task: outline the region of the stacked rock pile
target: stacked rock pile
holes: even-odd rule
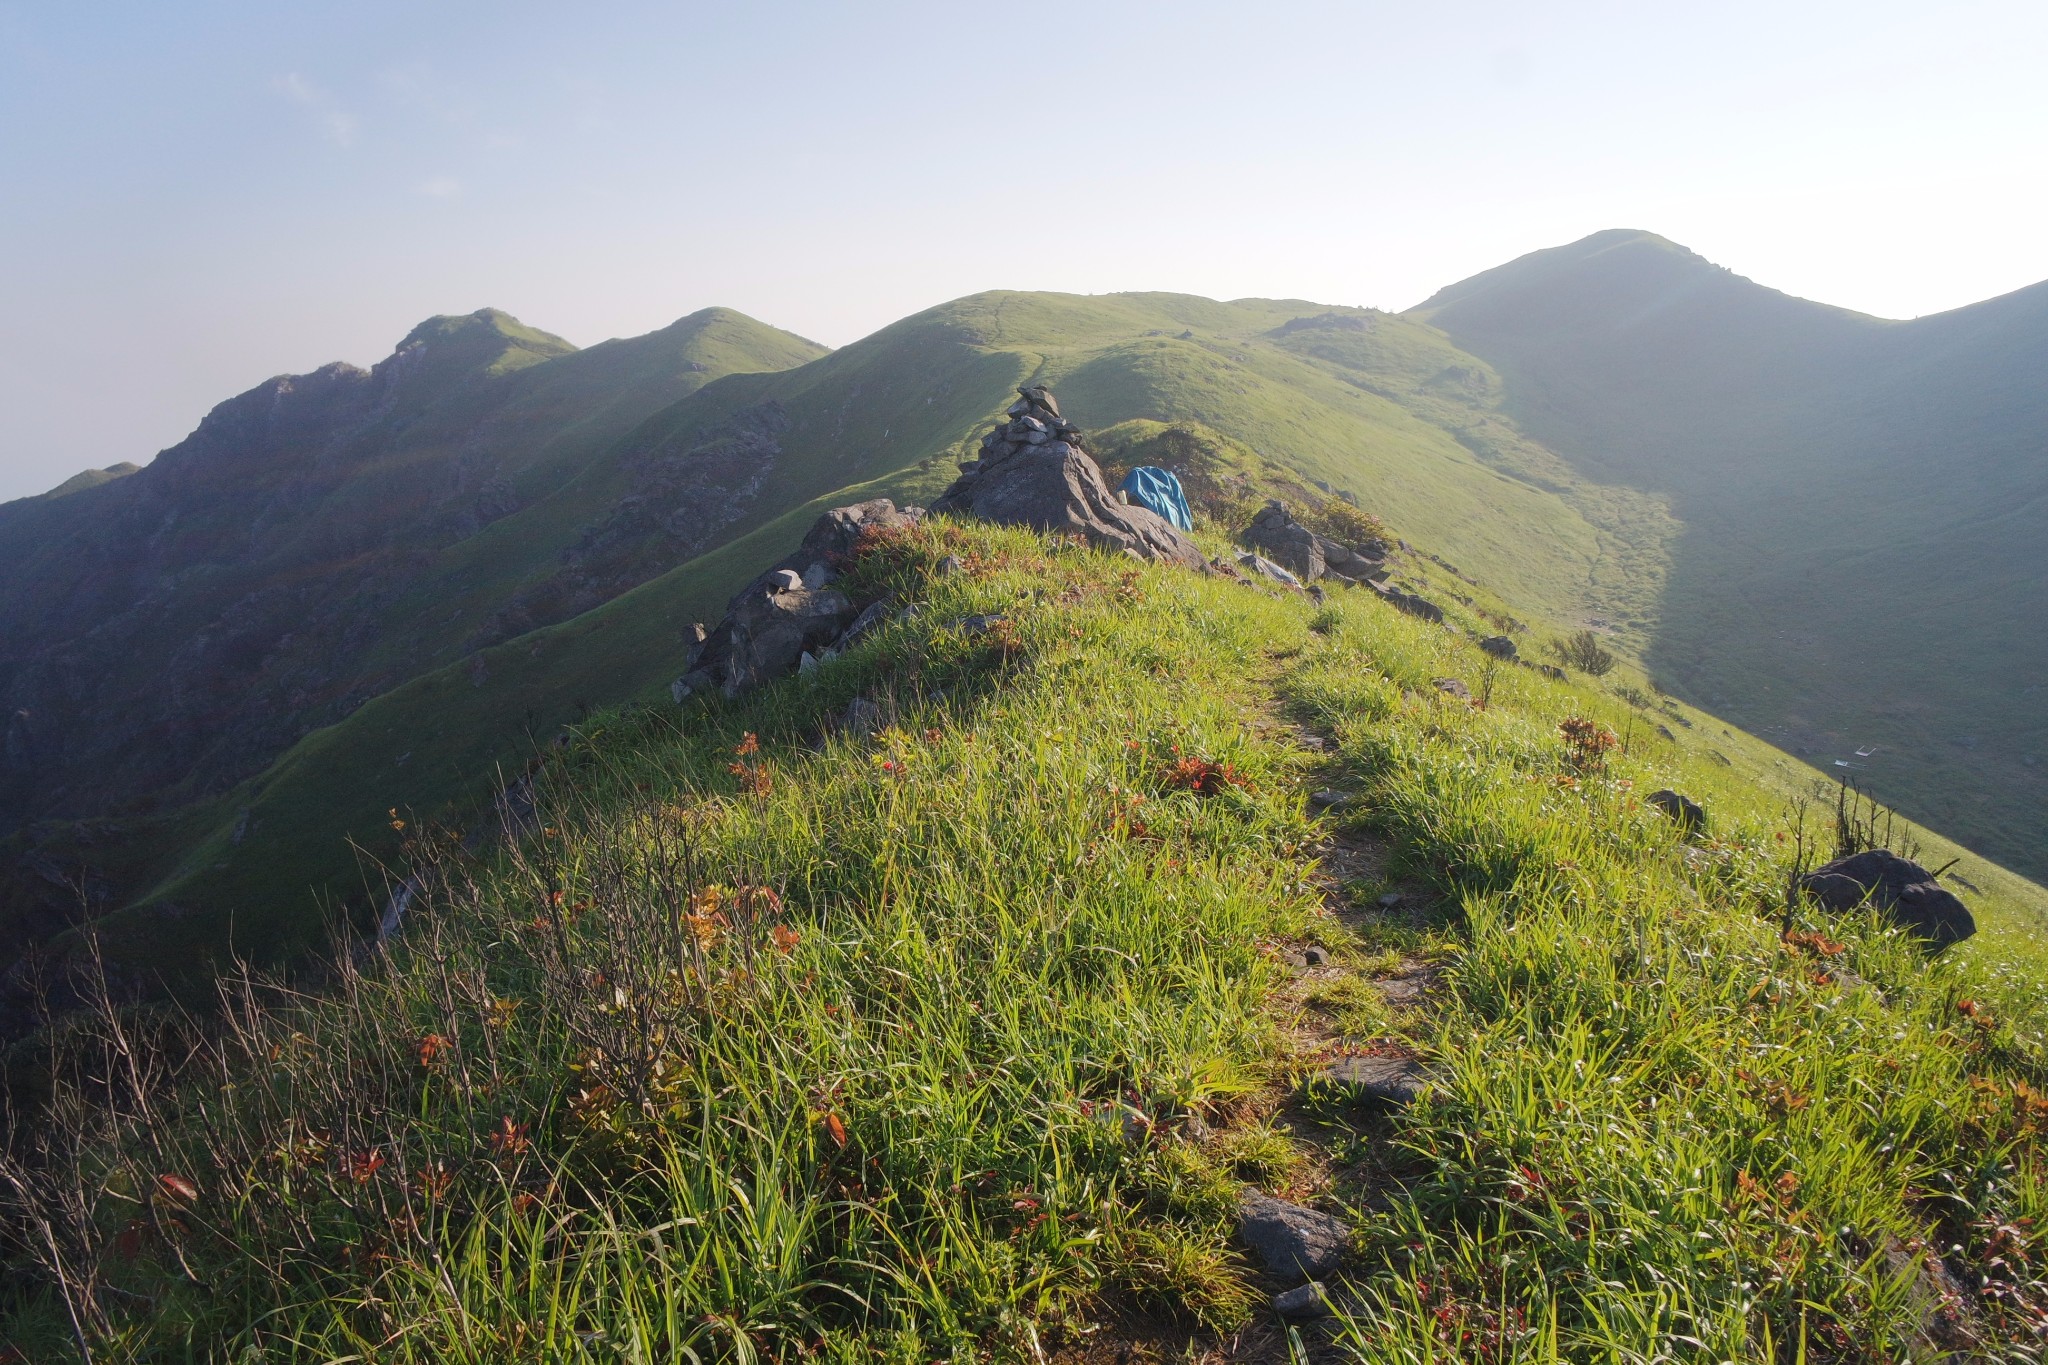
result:
[[[980,458],[962,463],[960,478],[934,502],[931,511],[1050,531],[1076,533],[1098,547],[1200,569],[1206,561],[1190,539],[1149,509],[1121,504],[1110,492],[1095,461],[1086,453],[1080,431],[1060,415],[1056,399],[1043,385],[1018,389],[1019,399],[982,439]]]

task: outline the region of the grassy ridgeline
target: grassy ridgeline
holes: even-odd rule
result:
[[[590,723],[540,774],[540,818],[518,848],[479,862],[406,830],[438,870],[396,949],[309,1002],[251,988],[227,1041],[100,1133],[84,1109],[47,1129],[83,1139],[28,1183],[82,1193],[91,1219],[49,1228],[98,1358],[473,1360],[788,1356],[1021,1359],[1121,1333],[1225,1329],[1258,1316],[1264,1293],[1230,1233],[1241,1178],[1347,1209],[1361,1229],[1336,1343],[1372,1359],[1743,1358],[1804,1339],[1837,1358],[1882,1358],[1928,1330],[1912,1296],[1914,1247],[1956,1245],[1955,1268],[1995,1288],[1967,1326],[1987,1339],[2020,1339],[2041,1298],[2030,1278],[2041,1195],[2043,1001],[2010,965],[2039,915],[2035,889],[2010,879],[1975,901],[1987,946],[1933,963],[1873,923],[1781,923],[1794,785],[1732,737],[1722,760],[1652,736],[1616,700],[1489,661],[1457,633],[1415,622],[1356,592],[1327,607],[978,528],[934,527],[865,558],[856,578],[924,605],[852,654],[742,702],[612,714]],[[1363,969],[1394,947],[1437,954],[1449,969],[1441,1010],[1405,1025],[1443,1077],[1436,1097],[1397,1117],[1296,1100],[1313,1038],[1390,1019],[1332,996],[1302,1006],[1277,947],[1312,937]],[[1312,879],[1317,830],[1298,795],[1310,780],[1356,791],[1342,822],[1392,847],[1391,876],[1434,894],[1440,913],[1419,928],[1330,913]],[[32,1359],[61,1358],[73,1333],[57,1295],[28,1299],[5,1337]],[[1640,794],[1671,783],[1708,803],[1713,837],[1687,846]],[[1579,716],[1631,735],[1628,752],[1573,764],[1557,726]],[[1313,775],[1278,723],[1290,713],[1336,735],[1335,774]],[[861,696],[881,704],[884,729],[833,724]],[[1485,710],[1438,693],[1440,676],[1465,678]],[[1841,962],[1885,993],[1818,979]],[[980,611],[1008,619],[972,634],[951,624]],[[1361,907],[1385,886],[1342,888]]]

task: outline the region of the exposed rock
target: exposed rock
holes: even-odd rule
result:
[[[1274,1312],[1284,1319],[1291,1321],[1309,1321],[1328,1316],[1331,1311],[1323,1285],[1318,1281],[1311,1282],[1283,1292],[1274,1297],[1271,1305]]]
[[[1410,1058],[1371,1056],[1342,1058],[1319,1075],[1318,1080],[1325,1084],[1355,1091],[1390,1104],[1405,1106],[1414,1102],[1422,1092],[1427,1077],[1420,1063]]]
[[[1382,599],[1398,609],[1425,620],[1441,624],[1445,618],[1441,607],[1419,596],[1375,581],[1369,584]]]
[[[1650,794],[1646,800],[1676,823],[1682,832],[1689,835],[1706,831],[1707,815],[1702,805],[1671,789],[1660,789]]]
[[[843,648],[851,636],[874,625],[876,607],[861,613],[844,593],[818,585],[837,574],[837,566],[848,563],[864,533],[913,526],[923,514],[919,508],[899,508],[885,498],[828,510],[815,522],[796,550],[758,576],[729,601],[726,617],[691,650],[686,673],[670,689],[677,700],[719,686],[730,696],[797,669],[806,653],[820,657],[829,645]]]
[[[1467,701],[1471,701],[1471,693],[1468,685],[1459,679],[1450,677],[1434,679],[1434,685],[1439,691],[1457,699]]]
[[[792,590],[769,590],[735,603],[722,627],[727,631],[727,653],[722,684],[729,697],[793,671],[805,656],[839,637],[859,613],[846,595],[830,589],[814,592],[799,588]]]
[[[1098,547],[1199,569],[1207,566],[1198,548],[1172,525],[1147,509],[1120,504],[1110,492],[1097,465],[1082,447],[1080,434],[1058,416],[1056,403],[1042,385],[1019,390],[1020,402],[1012,406],[1010,422],[997,424],[983,439],[981,459],[963,466],[961,476],[933,504],[932,512],[969,516],[996,523],[1028,526],[1043,531],[1076,533]]]
[[[1349,583],[1363,582],[1383,577],[1389,571],[1385,562],[1387,548],[1376,543],[1362,548],[1351,547],[1311,531],[1294,520],[1282,503],[1270,500],[1240,533],[1240,539],[1268,555],[1307,582],[1326,577]]]
[[[1866,851],[1830,862],[1801,878],[1800,887],[1825,908],[1838,912],[1854,909],[1868,901],[1900,926],[1942,948],[1974,935],[1976,928],[1972,914],[1955,895],[1939,885],[1932,874],[1914,862],[1882,849]]]
[[[1348,793],[1335,789],[1321,789],[1311,794],[1309,800],[1311,806],[1320,809],[1329,809],[1344,805],[1349,799]]]
[[[1299,589],[1302,585],[1300,579],[1286,568],[1253,552],[1242,552],[1236,558],[1237,564],[1254,576],[1262,577],[1285,586]]]
[[[1504,635],[1498,635],[1479,640],[1478,646],[1482,651],[1492,657],[1506,661],[1514,661],[1517,657],[1517,647],[1512,639]]]
[[[1325,1213],[1254,1191],[1246,1193],[1240,1205],[1240,1238],[1255,1252],[1269,1273],[1286,1279],[1315,1278],[1335,1270],[1348,1246],[1350,1229],[1340,1220]]]
[[[1537,672],[1546,677],[1558,681],[1568,681],[1568,676],[1562,668],[1551,664],[1536,664]]]
[[[1399,907],[1404,901],[1403,893],[1396,891],[1390,891],[1377,898],[1376,905],[1382,909],[1391,909]]]

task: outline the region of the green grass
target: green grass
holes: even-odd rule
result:
[[[19,1179],[79,1191],[91,1221],[59,1226],[72,1275],[98,1277],[84,1321],[106,1358],[431,1361],[765,1358],[1025,1360],[1135,1333],[1223,1334],[1260,1321],[1263,1286],[1230,1235],[1238,1181],[1285,1188],[1349,1212],[1359,1230],[1329,1348],[1365,1360],[1687,1360],[1899,1358],[1921,1323],[1904,1292],[1922,1244],[1999,1290],[1970,1309],[1986,1353],[2032,1340],[2048,1120],[2031,1089],[2044,1070],[2038,887],[1972,867],[1981,939],[1935,962],[1872,920],[1783,921],[1791,812],[1815,774],[1733,734],[1665,741],[1612,692],[1489,665],[1461,629],[1483,624],[1463,603],[1445,630],[1346,592],[1326,606],[1002,532],[933,526],[866,559],[854,582],[922,605],[856,651],[746,699],[598,713],[540,768],[541,815],[517,847],[476,855],[413,823],[411,856],[435,869],[398,945],[309,998],[257,990],[151,1103],[61,1109],[46,1135],[81,1144]],[[1399,1116],[1347,1111],[1294,1088],[1314,1064],[1298,1027],[1389,1029],[1353,990],[1303,1001],[1280,946],[1315,939],[1360,967],[1421,950],[1445,965],[1439,1009],[1398,1025],[1440,1078],[1433,1098]],[[1339,781],[1347,835],[1385,846],[1394,880],[1437,898],[1428,929],[1331,914],[1312,880],[1319,838],[1300,793]],[[62,1359],[71,1333],[53,1296],[22,1303],[6,1334],[29,1359]],[[1670,783],[1707,803],[1711,837],[1687,844],[1640,796]],[[1628,737],[1599,771],[1570,766],[1558,725],[1585,716]],[[1229,765],[1214,795],[1198,796],[1173,774],[1188,759]],[[1288,716],[1338,740],[1322,760],[1286,742]],[[885,708],[879,735],[834,723],[860,695]],[[1486,690],[1484,711],[1434,689],[1448,675]],[[1838,959],[1884,993],[1817,983]],[[1010,626],[968,635],[951,623],[993,611]]]

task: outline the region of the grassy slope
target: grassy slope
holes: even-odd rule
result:
[[[1352,492],[1398,531],[1459,567],[1422,586],[1437,595],[1492,590],[1507,614],[1544,623],[1596,617],[1612,622],[1623,645],[1643,647],[1668,632],[1657,607],[1675,526],[1659,498],[1592,481],[1522,433],[1503,408],[1508,390],[1494,370],[1413,320],[1289,301],[1218,302],[1176,295],[1075,296],[993,293],[945,304],[796,370],[724,378],[659,414],[528,512],[500,521],[462,545],[419,597],[465,619],[550,567],[562,546],[633,488],[623,451],[690,440],[738,411],[773,400],[790,415],[773,471],[778,491],[731,527],[748,548],[698,558],[587,619],[486,651],[480,689],[456,627],[426,645],[451,663],[319,736],[250,788],[219,804],[208,843],[156,881],[153,899],[212,910],[227,906],[248,951],[284,950],[318,933],[303,887],[358,898],[367,884],[347,841],[385,860],[395,845],[383,815],[394,805],[435,814],[479,803],[494,766],[518,767],[534,742],[577,713],[658,689],[679,664],[678,629],[692,619],[712,619],[725,594],[802,532],[805,514],[781,513],[791,499],[846,501],[849,485],[930,491],[1020,380],[1052,382],[1069,414],[1093,431],[1141,421],[1196,421],[1275,466]],[[222,915],[160,921],[149,941],[220,944]],[[228,843],[244,806],[253,812],[244,846]]]
[[[1952,1268],[1998,1289],[1971,1311],[1984,1346],[2025,1341],[2038,1312],[2048,1131],[2035,1096],[2048,1017],[2028,939],[2040,890],[1971,865],[1986,933],[1972,952],[1931,964],[1872,923],[1804,924],[1824,937],[1779,941],[1787,804],[1815,774],[1736,734],[1655,738],[1609,694],[1490,664],[1460,631],[1407,619],[1359,591],[1329,607],[995,532],[935,529],[867,562],[855,582],[927,602],[923,612],[819,670],[743,701],[593,715],[542,773],[547,828],[480,864],[449,850],[396,955],[319,1001],[258,1011],[223,1053],[233,1085],[121,1110],[119,1147],[77,1123],[100,1244],[102,1348],[264,1359],[609,1360],[814,1352],[826,1359],[1092,1359],[1090,1340],[1243,1324],[1263,1294],[1230,1229],[1240,1180],[1315,1200],[1359,1226],[1329,1341],[1347,1358],[1491,1360],[1897,1358],[1923,1319],[1881,1248],[1953,1244]],[[1319,939],[1353,972],[1425,952],[1447,972],[1435,1011],[1403,1020],[1300,989],[1277,949]],[[1398,1116],[1353,1110],[1296,1087],[1325,1043],[1418,1049],[1441,1078],[1434,1099]],[[1310,859],[1329,827],[1386,851],[1386,873],[1317,895]],[[1708,803],[1714,838],[1687,847],[1639,793],[1672,783]],[[1631,737],[1601,772],[1572,769],[1557,726],[1584,715]],[[8,1337],[33,1359],[61,1358],[65,1329],[47,1301],[10,1319]],[[1389,881],[1436,908],[1419,928],[1369,913]],[[1325,774],[1286,739],[1283,709],[1337,740]],[[893,724],[875,738],[830,723],[859,694],[880,699]],[[1299,792],[1335,780],[1359,794],[1334,823],[1307,817]],[[1236,781],[1201,797],[1173,779],[1187,759],[1228,763]],[[974,612],[1008,612],[1013,630],[972,638],[946,625]],[[1444,675],[1488,692],[1485,711],[1443,697]],[[1835,957],[1886,995],[1818,980]],[[948,552],[968,571],[930,576]]]
[[[2048,598],[2048,557],[2039,530],[2048,492],[2039,455],[2048,406],[2035,376],[2048,342],[2048,285],[1908,324],[1882,321],[1766,291],[1647,233],[1608,233],[1515,262],[1445,290],[1415,312],[1495,363],[1508,378],[1509,408],[1523,427],[1595,478],[1668,496],[1683,521],[1657,626],[1638,648],[1669,684],[1806,756],[1854,761],[1853,749],[1879,747],[1859,775],[1875,791],[1986,852],[2040,875],[2048,866],[2038,832],[2048,815],[2048,712],[2038,704],[2048,649],[2041,632],[2012,629]]]

